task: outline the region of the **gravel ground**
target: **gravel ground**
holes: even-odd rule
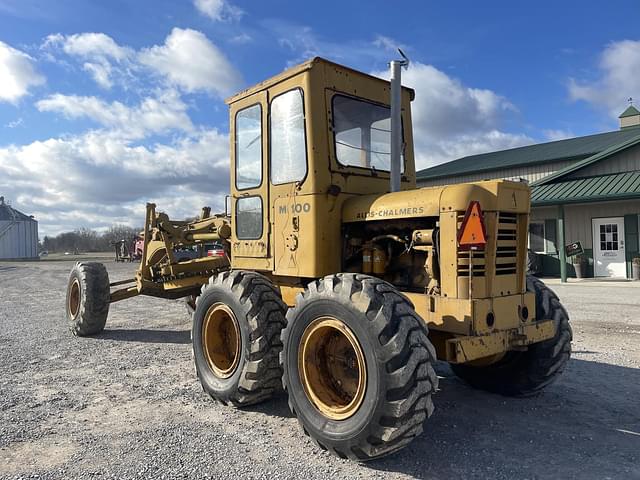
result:
[[[434,400],[436,410],[419,439],[395,455],[363,465],[337,459],[315,448],[302,433],[282,397],[243,412],[213,403],[201,390],[193,370],[190,347],[189,318],[180,302],[140,297],[112,305],[106,332],[94,338],[74,338],[63,321],[66,281],[72,262],[42,262],[36,263],[0,263],[0,478],[432,478],[640,478],[640,285],[623,284],[585,284],[553,285],[571,315],[574,331],[574,355],[562,379],[535,399],[509,399],[473,390],[456,379],[445,364],[438,366],[440,389]],[[112,281],[130,277],[134,265],[107,263]]]

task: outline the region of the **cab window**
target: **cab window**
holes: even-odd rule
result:
[[[247,240],[255,240],[262,238],[263,222],[263,207],[261,197],[257,196],[238,198],[236,205],[236,234],[238,239]]]
[[[390,172],[391,130],[390,108],[362,100],[335,94],[332,101],[333,125],[336,157],[338,162],[344,166],[353,166]],[[402,171],[404,171],[404,153],[401,157]]]
[[[287,92],[276,97],[272,100],[270,110],[270,160],[271,182],[275,185],[301,181],[305,178],[307,171],[307,159],[303,97],[302,90],[296,89]]]
[[[240,190],[245,189],[258,187],[262,182],[262,113],[260,103],[239,111],[236,116],[235,125],[235,143],[236,169],[235,173],[236,179],[236,188]]]

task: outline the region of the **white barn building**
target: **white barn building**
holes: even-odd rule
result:
[[[0,260],[30,259],[34,259],[38,258],[38,223],[32,216],[28,216],[13,208],[5,202],[4,197],[0,197]]]

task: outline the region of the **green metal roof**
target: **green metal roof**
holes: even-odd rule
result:
[[[640,136],[640,125],[621,130],[557,141],[538,144],[494,152],[464,157],[453,161],[422,170],[417,173],[417,179],[422,180],[489,171],[513,167],[520,167],[567,160],[582,160]]]
[[[617,118],[623,118],[633,116],[640,115],[640,112],[635,106],[631,105]]]
[[[616,200],[640,198],[640,172],[626,172],[614,174],[578,179],[540,185],[533,185],[531,189],[531,200],[533,206],[601,201],[606,200]]]
[[[576,162],[554,173],[532,183],[532,185],[538,185],[550,183],[567,175],[575,171],[602,160],[608,157],[633,146],[640,144],[640,135],[639,135],[626,141],[611,147],[603,151],[585,159]]]

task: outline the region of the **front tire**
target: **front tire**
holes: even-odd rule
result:
[[[389,283],[367,275],[342,273],[328,276],[310,284],[287,314],[287,327],[282,331],[283,345],[281,363],[284,372],[283,385],[288,394],[290,409],[297,417],[304,431],[322,448],[340,457],[364,461],[387,455],[404,447],[423,431],[423,424],[433,411],[431,396],[437,389],[437,377],[431,365],[436,357],[423,321],[415,312],[412,304]]]
[[[75,336],[87,336],[94,335],[103,331],[107,320],[110,302],[110,285],[108,273],[104,265],[96,262],[77,262],[71,270],[68,283],[66,298],[66,316],[69,328]]]
[[[555,293],[540,280],[528,274],[527,279],[527,291],[536,293],[536,320],[553,319],[556,326],[556,335],[551,339],[531,345],[525,352],[511,351],[506,354],[500,361],[484,367],[475,367],[463,364],[450,364],[454,373],[473,387],[507,396],[517,396],[524,397],[538,394],[546,387],[558,379],[570,358],[572,333],[568,315]]]
[[[254,404],[267,399],[281,389],[281,370],[277,359],[281,350],[280,334],[285,322],[284,315],[286,308],[277,289],[266,277],[254,272],[237,270],[223,272],[211,278],[208,284],[202,287],[202,293],[197,297],[192,329],[192,345],[197,375],[205,392],[225,405],[229,403],[239,407]]]

